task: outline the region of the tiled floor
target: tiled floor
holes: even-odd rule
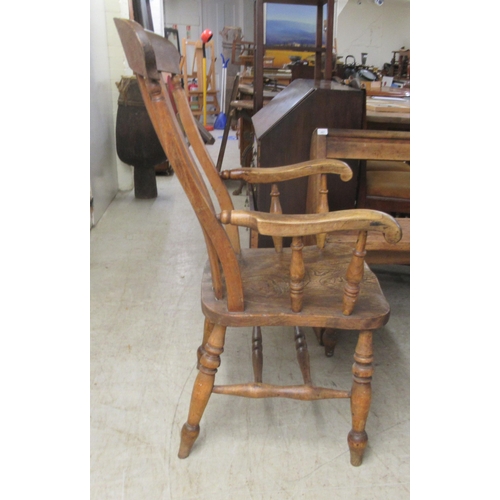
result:
[[[159,196],[153,200],[136,200],[132,192],[120,193],[91,232],[91,494],[93,500],[214,499],[331,499],[384,500],[409,498],[409,421],[410,411],[409,267],[374,267],[393,310],[389,324],[375,335],[375,366],[372,407],[367,424],[369,441],[362,467],[351,467],[346,437],[350,429],[349,400],[307,402],[279,399],[250,399],[213,395],[201,423],[201,432],[188,460],[177,459],[180,429],[187,415],[190,394],[196,373],[196,350],[200,343],[203,324],[199,295],[200,278],[206,257],[202,234],[176,177],[157,177]],[[334,358],[326,358],[311,329],[306,331],[315,383],[349,389],[355,337],[341,336]],[[298,383],[302,382],[295,355],[292,330],[266,327],[264,334],[264,377],[271,382]],[[229,329],[218,377],[220,383],[251,379],[250,330]],[[239,166],[236,140],[229,140],[223,169]],[[235,197],[235,206],[243,207],[246,200],[244,195]],[[216,158],[220,140],[208,148]]]

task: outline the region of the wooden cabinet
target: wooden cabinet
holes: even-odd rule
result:
[[[316,128],[341,128],[362,129],[364,124],[366,101],[364,89],[356,89],[330,81],[320,81],[297,79],[252,117],[257,151],[257,166],[262,168],[288,165],[310,159],[311,140],[313,132]],[[329,175],[328,185],[330,210],[337,210],[355,207],[357,184],[358,162],[353,161],[350,165],[354,172],[353,180],[345,183]],[[307,193],[307,178],[303,178],[278,184],[283,213],[305,213]],[[252,190],[254,209],[261,211],[269,211],[271,200],[270,192],[271,185],[255,185]],[[253,242],[253,246],[266,247],[272,246],[272,238],[259,235],[258,243]]]

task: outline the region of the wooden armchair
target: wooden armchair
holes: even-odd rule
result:
[[[178,60],[165,39],[145,30],[132,20],[114,19],[130,66],[136,75],[148,111],[160,141],[193,208],[205,238],[208,260],[202,279],[201,303],[205,321],[202,344],[198,350],[199,371],[194,385],[188,418],[182,429],[179,458],[187,458],[199,433],[199,424],[212,393],[234,395],[256,398],[269,397],[284,397],[302,400],[345,398],[350,400],[352,413],[352,428],[348,435],[352,465],[360,465],[367,440],[365,429],[371,398],[371,379],[373,371],[372,332],[388,322],[390,309],[376,278],[364,262],[366,237],[369,231],[382,232],[388,241],[396,243],[401,238],[401,229],[395,220],[386,214],[369,210],[350,210],[324,214],[286,215],[234,210],[225,186],[212,162],[205,160],[199,162],[207,179],[207,184],[191,154],[175,115],[171,100],[173,98],[183,122],[183,126],[196,154],[206,159],[202,140],[193,141],[189,135],[198,131],[188,117],[189,106],[176,75],[170,87],[161,73],[179,74]],[[315,386],[311,379],[306,341],[301,329],[305,326],[340,328],[360,332],[354,355],[352,387],[349,391]],[[282,325],[294,327],[298,360],[305,384],[296,386],[278,386],[262,382],[262,352],[259,326]],[[220,360],[228,327],[231,334],[238,334],[238,327],[254,327],[253,346],[254,381],[242,384],[215,385],[215,377]],[[253,169],[245,174],[250,182],[272,183],[306,175],[349,174],[349,166],[338,160],[317,160],[296,165],[272,169]],[[250,227],[264,234],[277,237],[290,236],[293,240],[292,248],[272,249],[241,249],[238,237],[238,226]],[[355,250],[345,245],[304,247],[302,240],[305,235],[355,229],[359,234]],[[220,214],[215,210],[210,193],[210,188],[220,207]]]

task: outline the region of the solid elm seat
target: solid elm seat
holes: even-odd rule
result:
[[[351,400],[352,426],[348,439],[352,466],[360,466],[367,443],[365,428],[371,400],[371,380],[373,372],[373,331],[388,322],[390,309],[377,280],[364,261],[367,234],[379,231],[389,243],[397,243],[401,237],[401,229],[395,220],[387,214],[371,210],[350,210],[317,214],[291,215],[235,210],[222,178],[244,179],[253,184],[283,182],[300,177],[337,175],[349,180],[353,173],[347,164],[338,160],[315,160],[277,168],[243,168],[219,174],[202,141],[179,77],[179,54],[171,43],[130,20],[114,19],[128,62],[137,77],[146,107],[159,139],[194,210],[205,239],[208,259],[202,282],[202,310],[205,316],[202,343],[197,352],[199,369],[193,388],[188,418],[182,429],[178,457],[187,458],[200,431],[199,424],[212,393],[250,397],[284,397],[302,400],[342,398]],[[301,329],[302,325],[338,328],[354,331],[358,336],[354,357],[352,386],[349,390],[315,386],[312,381],[306,339]],[[297,358],[305,382],[301,385],[276,385],[263,382],[263,354],[260,327],[268,325],[294,327]],[[253,381],[240,384],[215,385],[215,377],[223,353],[226,333],[241,334],[241,327],[253,327],[252,346]],[[238,227],[247,227],[261,234],[277,238],[291,237],[291,248],[240,249]],[[355,247],[343,245],[304,247],[303,238],[318,234],[357,231]],[[194,160],[183,134],[184,130],[198,160]],[[215,210],[211,194],[216,198],[221,212]],[[182,125],[182,131],[173,106],[174,100]]]
[[[340,317],[332,314],[332,310],[341,310],[346,271],[352,256],[352,246],[348,244],[339,244],[320,249],[315,246],[304,247],[303,253],[306,275],[304,279],[306,288],[304,295],[302,310],[296,314],[290,310],[289,279],[291,248],[283,248],[279,260],[275,251],[268,249],[243,249],[239,261],[245,293],[245,310],[240,312],[228,312],[223,301],[214,300],[209,265],[205,269],[202,282],[202,306],[204,314],[210,321],[218,322],[227,326],[253,326],[257,320],[259,326],[271,326],[276,324],[276,317],[295,326],[330,327],[352,329],[355,324],[357,329],[378,329],[386,323],[390,308],[380,291],[378,280],[369,267],[365,264],[362,284],[354,312],[350,316]]]

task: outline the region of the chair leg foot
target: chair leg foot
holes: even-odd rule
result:
[[[367,445],[368,438],[365,431],[357,432],[351,430],[348,435],[348,443],[350,451],[350,461],[351,465],[356,466],[360,466],[362,463],[364,451]]]
[[[323,334],[325,330],[325,328],[315,327],[313,327],[313,330],[317,338],[318,342],[320,346],[324,346],[323,339]]]
[[[371,401],[371,382],[373,371],[372,331],[361,331],[358,340],[354,356],[353,373],[353,380],[351,394],[351,402],[352,428],[348,435],[348,441],[350,452],[351,464],[354,466],[360,466],[362,462],[364,451],[367,445],[368,437],[365,428]]]
[[[338,334],[337,330],[331,328],[327,328],[323,333],[323,344],[325,348],[325,355],[328,357],[333,357],[336,345],[338,341]]]
[[[199,433],[199,424],[212,392],[214,384],[215,375],[220,364],[220,356],[223,350],[226,328],[225,326],[215,325],[212,329],[202,352],[198,367],[199,371],[193,387],[189,412],[187,421],[184,425],[181,432],[181,441],[178,455],[179,459],[188,457],[192,447]],[[207,333],[207,323],[205,330]]]
[[[185,423],[181,431],[181,441],[178,454],[178,458],[183,459],[188,457],[190,453],[191,449],[199,434],[200,429],[199,425],[191,426],[187,423]]]
[[[325,347],[325,355],[328,357],[333,357],[335,349],[338,339],[337,331],[331,328],[320,328],[314,327],[313,329],[316,336],[318,340],[319,345]]]

